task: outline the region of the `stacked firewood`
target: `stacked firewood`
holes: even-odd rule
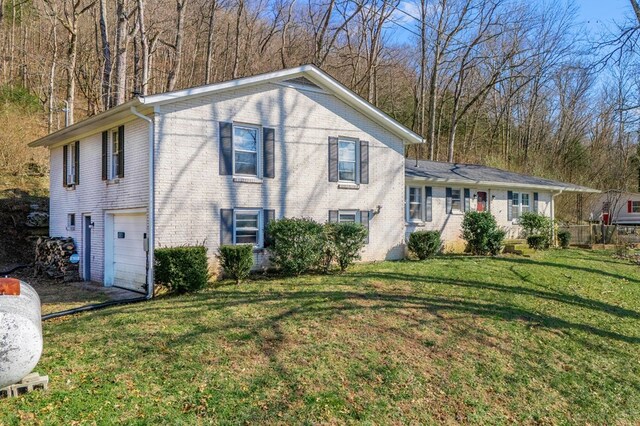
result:
[[[61,279],[65,282],[75,281],[79,280],[79,271],[78,264],[70,262],[71,255],[76,253],[76,246],[72,238],[54,237],[39,237],[36,242],[35,255],[35,275],[45,275],[53,279]]]

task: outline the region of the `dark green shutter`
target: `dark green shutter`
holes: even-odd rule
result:
[[[220,122],[219,125],[219,175],[232,175],[233,173],[232,166],[233,168],[233,161],[232,157],[233,153],[232,127],[232,123]]]
[[[69,186],[67,184],[67,179],[68,163],[67,165],[68,157],[68,145],[64,145],[63,148],[63,186],[65,187]]]
[[[338,221],[338,210],[330,210],[329,213],[329,223],[337,223]]]
[[[360,211],[360,218],[359,222],[365,227],[367,232],[365,240],[365,244],[369,244],[369,216],[370,212],[368,211]]]
[[[539,196],[538,192],[534,192],[533,195],[533,212],[538,213],[539,205],[538,207],[539,201]]]
[[[369,184],[369,141],[360,141],[360,184]]]
[[[270,209],[266,209],[263,211],[264,217],[263,223],[263,227],[264,233],[263,231],[264,239],[264,246],[265,248],[270,246],[271,244],[270,237],[268,233],[268,226],[270,222],[275,220],[275,210]]]
[[[118,153],[118,168],[119,172],[117,177],[122,179],[125,175],[125,168],[124,170],[125,164],[125,141],[124,126],[119,126],[118,131],[119,150]]]
[[[102,131],[102,180],[107,180],[108,178],[107,164],[108,162],[108,131],[104,131],[103,133]]]
[[[76,141],[74,145],[75,149],[74,156],[75,171],[74,180],[74,184],[77,185],[79,184],[79,177],[80,173],[79,166],[79,158],[80,146],[79,141]]]
[[[452,212],[452,188],[446,188],[446,213],[449,214]]]
[[[271,128],[263,128],[263,177],[268,178],[274,178],[275,176],[275,129]]]
[[[328,137],[328,174],[330,182],[338,182],[338,138],[334,137]]]
[[[464,212],[466,212],[470,211],[470,189],[466,188],[464,190],[464,208],[463,206]]]
[[[507,218],[509,221],[513,219],[512,214],[512,207],[513,195],[513,191],[508,191],[507,194]]]
[[[425,199],[425,219],[428,223],[432,221],[432,187],[425,187],[426,196]]]
[[[220,239],[221,245],[233,245],[233,209],[220,209],[220,216],[221,230]]]

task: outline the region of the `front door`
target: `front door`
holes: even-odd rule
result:
[[[482,191],[478,191],[477,194],[477,210],[478,212],[482,212],[487,211],[487,192]]]
[[[82,266],[83,264],[83,279],[86,281],[91,281],[91,231],[92,227],[91,216],[85,214],[84,218],[83,229],[84,234],[83,253]]]

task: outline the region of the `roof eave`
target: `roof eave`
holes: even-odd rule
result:
[[[475,180],[449,179],[430,178],[418,176],[405,176],[405,180],[412,180],[422,182],[431,182],[445,184],[449,183],[465,185],[488,186],[502,188],[520,188],[544,190],[553,192],[574,193],[601,193],[600,190],[584,187],[559,186],[516,183]]]

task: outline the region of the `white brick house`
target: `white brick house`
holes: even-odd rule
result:
[[[403,258],[406,234],[417,229],[440,229],[448,250],[461,250],[460,227],[463,211],[489,209],[513,237],[518,233],[517,216],[528,208],[553,217],[553,196],[563,191],[593,192],[585,188],[479,166],[405,160],[405,145],[423,142],[421,138],[339,84],[314,66],[306,66],[169,93],[140,97],[30,143],[50,148],[50,236],[72,236],[78,247],[82,278],[151,294],[153,277],[153,247],[204,244],[213,260],[220,244],[253,243],[256,265],[264,264],[264,230],[269,220],[285,217],[306,217],[321,221],[357,221],[369,228],[368,241],[361,254],[365,261]]]
[[[265,224],[271,219],[285,217],[309,217],[322,222],[329,220],[359,221],[369,228],[369,240],[362,254],[363,260],[400,259],[404,254],[404,144],[421,143],[421,138],[366,102],[313,66],[300,67],[186,90],[138,98],[33,142],[31,146],[50,147],[50,236],[72,236],[78,245],[82,278],[140,291],[151,290],[144,284],[153,280],[152,247],[205,243],[212,259],[221,243],[254,243],[258,265],[262,260]]]

